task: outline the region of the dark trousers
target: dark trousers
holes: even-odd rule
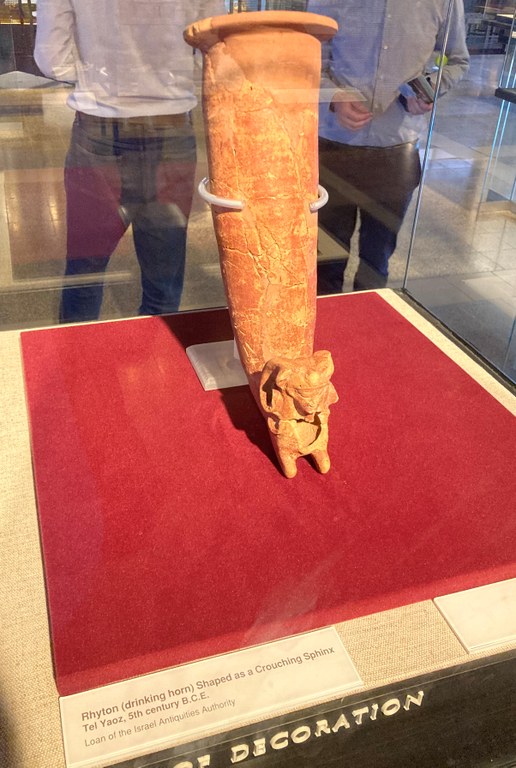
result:
[[[60,317],[62,322],[98,319],[103,295],[103,282],[98,275],[106,270],[110,257],[127,228],[131,223],[135,249],[141,272],[142,296],[139,314],[159,314],[177,311],[182,293],[185,262],[187,224],[192,202],[196,161],[196,144],[189,114],[123,119],[100,118],[77,113],[65,166],[65,184],[67,204],[67,252],[66,275],[80,278],[72,286],[63,288]]]
[[[420,182],[421,172],[419,153],[416,144],[408,143],[385,148],[349,146],[321,138],[319,143],[320,182],[329,192],[329,201],[319,212],[319,224],[325,231],[339,242],[349,254],[353,234],[360,214],[359,247],[360,261],[354,284],[354,290],[383,287],[387,281],[389,260],[396,247],[398,234],[415,189]],[[320,293],[341,292],[347,259],[335,262],[321,262],[318,266],[318,285]]]

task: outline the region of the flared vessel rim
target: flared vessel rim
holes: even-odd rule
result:
[[[262,28],[285,28],[303,32],[315,37],[322,41],[331,38],[338,29],[337,21],[329,17],[309,12],[280,10],[269,10],[237,13],[211,17],[200,20],[190,25],[185,31],[184,35],[185,39],[190,45],[197,46],[211,38],[220,39],[234,32],[241,32],[247,30],[256,30]]]

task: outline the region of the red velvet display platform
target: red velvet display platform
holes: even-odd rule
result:
[[[322,477],[303,458],[296,478],[288,481],[279,473],[265,424],[246,387],[204,393],[183,349],[190,344],[232,338],[226,310],[25,332],[21,334],[32,435],[33,456],[57,685],[63,695],[132,676],[462,589],[516,576],[516,541],[514,452],[516,440],[515,418],[378,294],[356,294],[319,300],[316,348],[331,349],[335,362],[334,383],[341,398],[330,414],[332,472]]]

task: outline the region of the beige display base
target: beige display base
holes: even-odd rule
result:
[[[53,673],[31,462],[28,422],[24,391],[19,335],[17,331],[0,333],[0,710],[0,767],[5,768],[64,768],[58,699]],[[366,690],[516,648],[516,643],[499,644],[482,651],[468,653],[431,600],[354,620],[337,625],[337,630],[364,683],[360,690]],[[381,295],[463,368],[508,409],[516,414],[516,398],[393,292],[386,290]]]

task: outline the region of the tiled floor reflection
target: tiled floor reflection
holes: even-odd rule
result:
[[[488,158],[501,102],[493,96],[502,63],[501,55],[473,56],[470,72],[458,87],[440,100],[419,210],[419,216],[406,283],[409,294],[510,376],[516,379],[516,343],[514,336],[516,301],[516,217],[508,213],[479,211]],[[49,325],[57,322],[66,238],[64,211],[63,167],[73,115],[66,105],[67,88],[20,72],[0,76],[0,329]],[[204,203],[196,196],[189,228],[186,279],[181,310],[223,305],[225,301],[210,213]],[[134,316],[139,300],[139,274],[130,234],[124,237],[112,258],[107,276],[102,318]],[[390,286],[399,288],[404,281],[418,199],[414,199],[400,236],[398,250],[391,261]],[[198,179],[207,174],[200,112],[195,115],[199,138]],[[350,291],[357,260],[355,242],[343,290]],[[339,257],[339,245],[325,239],[323,250],[325,258]]]

